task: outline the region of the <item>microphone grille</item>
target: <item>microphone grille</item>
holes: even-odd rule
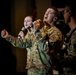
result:
[[[23,28],[20,30],[24,31],[25,29],[25,27],[21,27]]]

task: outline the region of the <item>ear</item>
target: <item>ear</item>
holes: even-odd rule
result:
[[[54,16],[53,21],[55,21],[59,18],[55,17]]]
[[[71,16],[71,12],[69,12],[69,16]]]

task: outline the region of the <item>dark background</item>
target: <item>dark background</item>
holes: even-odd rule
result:
[[[12,54],[11,45],[10,43],[5,40],[1,38],[1,35],[0,38],[0,56],[1,54],[0,59],[1,57],[0,63],[0,67],[1,71],[0,69],[1,72],[0,73],[3,75],[3,73],[9,74],[12,75],[13,74],[14,75],[15,72],[16,74],[16,59],[14,55]],[[0,33],[1,31],[1,30],[5,28],[6,30],[7,28],[8,32],[12,33],[11,32],[11,9],[10,11],[11,7],[11,0],[0,0]],[[58,8],[63,8],[65,5],[66,0],[52,0],[52,5],[57,7]],[[63,27],[61,26],[62,31],[63,30]],[[64,31],[62,32],[66,33],[66,31]],[[64,26],[66,29],[66,30],[68,29]]]
[[[52,5],[58,8],[64,8],[67,2],[67,0],[52,0]]]
[[[6,74],[10,74],[11,75],[16,72],[16,67],[15,66],[16,64],[14,55],[12,54],[11,47],[10,43],[5,40],[1,38],[1,30],[5,28],[6,29],[11,33],[11,25],[10,21],[11,23],[10,18],[11,20],[10,11],[10,5],[11,7],[10,3],[11,5],[11,0],[0,0],[0,56],[1,54],[0,59],[1,57],[0,62],[0,69],[1,73],[0,71],[1,75]]]

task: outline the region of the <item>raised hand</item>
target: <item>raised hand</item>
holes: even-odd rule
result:
[[[39,19],[33,22],[33,29],[38,30],[40,29],[40,21],[42,20]]]
[[[7,38],[9,34],[8,33],[4,28],[1,32],[1,37],[3,38]]]

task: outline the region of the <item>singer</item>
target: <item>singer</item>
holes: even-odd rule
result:
[[[24,32],[26,30],[31,31],[32,23],[33,25],[32,18],[31,16],[26,16],[24,19],[24,27],[22,27],[22,28],[18,35],[18,38],[22,38],[23,39],[25,35]]]
[[[39,19],[35,21],[34,22],[32,21],[32,17],[31,16],[27,16],[24,18],[24,27],[22,27],[21,31],[19,32],[19,34],[18,34],[18,38],[22,38],[23,40],[24,36],[25,36],[25,33],[24,32],[26,30],[29,32],[32,30],[32,26],[34,30],[36,30],[36,27],[37,29],[40,29],[40,22],[41,20]],[[39,27],[39,28],[37,28],[37,27]],[[37,24],[37,25],[36,25]],[[35,25],[35,26],[34,25]],[[38,26],[39,25],[39,26]]]
[[[40,22],[38,20],[32,23],[33,26],[30,27],[31,31],[30,31],[28,26],[29,26],[28,24],[27,28],[28,32],[27,33],[24,37],[22,40],[22,38],[18,38],[11,35],[5,30],[2,30],[1,33],[2,38],[4,38],[11,43],[14,47],[25,48],[26,48],[27,52],[27,64],[26,68],[28,72],[27,71],[27,75],[53,75],[53,70],[52,72],[53,66],[54,64],[55,66],[55,62],[53,62],[52,63],[52,59],[54,61],[55,58],[56,60],[55,56],[56,58],[57,56],[56,50],[57,52],[59,48],[62,41],[62,34],[60,30],[55,26],[55,24],[58,18],[58,13],[59,13],[55,7],[51,7],[47,9],[44,15],[43,21],[45,25],[41,28],[43,29],[39,29],[40,27]],[[52,55],[53,55],[55,54],[54,58],[52,57]],[[54,52],[56,53],[51,53],[53,52]],[[53,54],[51,55],[49,54]],[[25,22],[26,24],[26,21]],[[49,43],[46,43],[47,42]]]
[[[14,47],[25,48],[26,48],[27,52],[27,64],[26,68],[28,72],[27,71],[27,75],[50,75],[48,73],[51,67],[51,60],[49,56],[47,55],[46,51],[48,47],[45,41],[45,40],[42,39],[41,34],[39,30],[40,30],[39,27],[40,29],[40,24],[39,20],[32,22],[32,21],[31,17],[27,17],[24,21],[24,26],[27,30],[28,31],[26,35],[25,35],[23,39],[21,38],[15,37],[9,34],[5,29],[3,31],[2,29],[1,36],[11,43]],[[28,25],[29,24],[31,25]],[[34,26],[31,26],[32,25]]]

